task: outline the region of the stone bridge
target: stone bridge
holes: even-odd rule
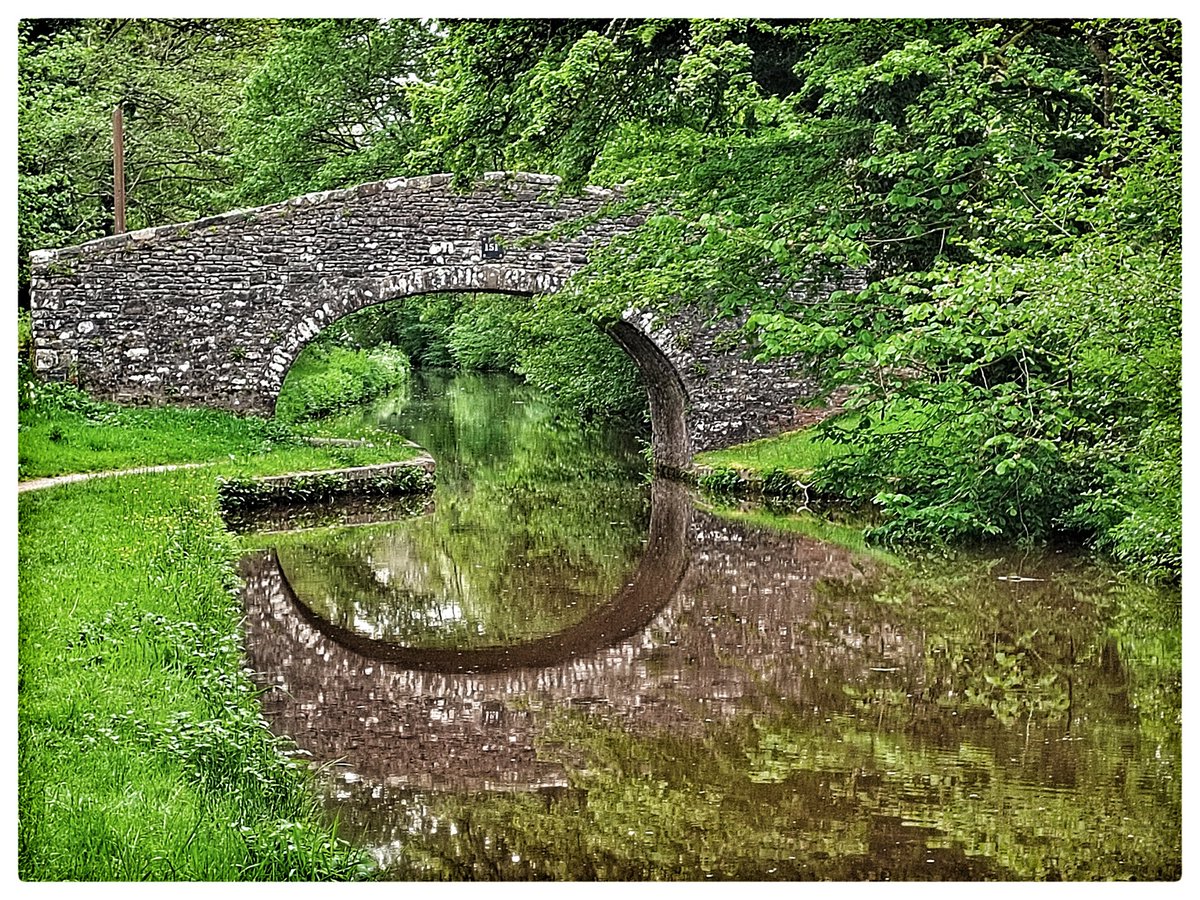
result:
[[[450,175],[398,178],[175,225],[157,227],[32,254],[32,318],[35,368],[45,377],[73,381],[95,396],[127,403],[203,405],[256,414],[271,414],[287,371],[307,343],[337,319],[370,305],[431,292],[498,292],[520,295],[552,294],[587,263],[590,249],[636,226],[639,218],[594,215],[616,195],[594,187],[577,196],[562,196],[554,176],[492,172],[465,194],[452,188]],[[664,319],[633,309],[604,328],[638,365],[649,396],[656,464],[667,470],[687,468],[694,452],[722,447],[794,427],[812,414],[796,406],[816,388],[800,360],[756,364],[729,324],[706,323],[695,311]]]

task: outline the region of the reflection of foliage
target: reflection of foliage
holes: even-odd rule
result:
[[[1169,624],[1178,599],[1143,586],[1113,584],[1103,572],[1077,567],[1051,572],[1045,561],[1026,560],[1019,576],[1006,560],[981,558],[973,561],[921,561],[875,573],[875,577],[859,583],[827,582],[821,586],[822,615],[833,616],[849,601],[878,605],[890,625],[923,641],[924,680],[918,697],[901,696],[898,702],[960,714],[983,710],[1008,725],[1030,721],[1070,723],[1088,714],[1086,697],[1107,697],[1107,691],[1089,691],[1093,685],[1120,688],[1119,697],[1141,678],[1160,684],[1152,717],[1171,719],[1179,700],[1167,685],[1178,682],[1179,658],[1177,646],[1172,660],[1169,640],[1157,639],[1137,624],[1151,615],[1164,626],[1164,634],[1179,634]],[[849,694],[875,703],[884,699],[880,692],[848,686]],[[1121,650],[1135,647],[1146,656],[1143,666]],[[1128,718],[1126,709],[1109,709],[1105,714]],[[1103,622],[1118,623],[1106,631]]]
[[[1181,677],[1182,655],[1181,602],[1178,591],[1168,595],[1170,602],[1164,602],[1163,593],[1145,586],[1126,585],[1118,589],[1108,588],[1108,605],[1112,612],[1109,632],[1127,674],[1130,706],[1136,711],[1143,736],[1159,742],[1178,742],[1181,724]]]
[[[968,687],[965,692],[967,702],[991,709],[1003,724],[1012,724],[1024,714],[1026,718],[1041,715],[1057,718],[1055,714],[1064,712],[1069,708],[1070,698],[1056,672],[1041,673],[1023,649],[1011,655],[1003,650],[999,650],[979,668],[978,675],[987,688]]]
[[[1039,729],[1028,735],[997,726],[977,731],[970,742],[948,741],[940,732],[913,733],[854,715],[780,711],[698,729],[660,731],[652,735],[629,733],[627,724],[575,713],[558,715],[552,722],[541,753],[567,766],[572,789],[533,794],[403,794],[385,803],[350,809],[348,825],[375,835],[393,833],[401,821],[406,831],[390,874],[407,879],[771,880],[994,879],[1167,879],[1179,877],[1179,794],[1145,785],[1164,783],[1151,749],[1130,754],[1125,729],[1096,728],[1074,742],[1055,741]]]
[[[407,832],[390,874],[409,879],[822,880],[1172,880],[1181,871],[1178,595],[1109,581],[1106,572],[1029,560],[987,559],[874,567],[853,582],[826,582],[811,617],[814,631],[849,628],[859,634],[899,633],[917,644],[916,668],[905,657],[861,681],[840,677],[840,657],[815,658],[804,700],[794,703],[765,682],[738,699],[740,712],[724,723],[713,722],[707,706],[663,704],[664,723],[643,712],[636,723],[609,713],[549,713],[538,755],[565,768],[571,788],[536,794],[406,794],[348,813],[371,839],[402,821]]]
[[[930,847],[958,848],[971,857],[988,856],[1017,878],[1163,878],[1179,871],[1179,797],[1152,790],[1131,798],[1120,786],[1127,779],[1163,784],[1158,764],[1150,752],[1131,760],[1123,745],[1127,735],[1103,727],[1091,731],[1076,744],[1054,741],[1051,733],[1023,734],[991,727],[975,735],[989,743],[940,746],[898,731],[867,730],[856,717],[837,717],[822,725],[792,720],[756,722],[761,742],[748,750],[754,777],[783,782],[800,774],[823,773],[831,796],[826,802],[850,802],[871,809],[874,815],[892,815],[932,831]],[[1056,835],[1052,846],[1044,836]]]
[[[1106,572],[1029,557],[871,563],[843,581],[825,578],[810,612],[803,693],[790,693],[769,677],[739,681],[745,690],[713,705],[667,687],[640,699],[635,712],[620,705],[540,712],[539,758],[564,770],[570,787],[532,794],[409,793],[365,799],[340,808],[349,832],[375,843],[381,834],[395,838],[390,875],[412,879],[837,880],[1176,879],[1181,867],[1178,595],[1111,582]],[[682,613],[677,626],[709,629],[720,610],[711,605],[689,625]],[[727,659],[716,670],[742,669],[745,660]],[[668,670],[658,670],[659,684],[670,684]]]
[[[433,516],[389,525],[305,535],[276,542],[280,559],[293,586],[308,605],[339,625],[362,631],[366,622],[376,637],[408,644],[470,646],[508,643],[556,632],[583,619],[613,596],[640,553],[641,498],[627,498],[610,491],[598,497],[594,485],[556,493],[549,508],[524,517],[514,514],[513,504],[494,503],[494,492],[482,491],[439,507]],[[586,524],[615,514],[627,517],[619,528],[586,530]]]
[[[433,515],[392,525],[280,538],[275,544],[290,581],[308,605],[344,627],[369,628],[375,637],[416,645],[473,646],[502,644],[551,634],[578,622],[611,598],[640,558],[649,504],[637,477],[638,458],[629,449],[596,433],[560,426],[536,393],[500,376],[459,375],[454,378],[423,375],[424,383],[434,385],[428,395],[410,391],[382,405],[384,418],[428,448],[438,460],[440,487]]]
[[[391,875],[426,879],[988,879],[1172,879],[1181,868],[1178,595],[1114,583],[1105,572],[1032,557],[863,564],[844,580],[822,579],[806,616],[811,639],[802,695],[781,691],[771,672],[739,681],[744,693],[693,706],[667,686],[631,711],[544,711],[538,755],[566,771],[569,788],[533,794],[374,793],[363,783],[363,803],[340,808],[348,833],[372,842],[382,833],[394,837]],[[426,419],[419,398],[410,403],[404,427],[447,462],[440,473],[457,491],[444,499],[420,538],[423,558],[487,561],[488,570],[459,566],[479,592],[498,590],[488,571],[508,571],[529,552],[601,577],[606,556],[636,543],[637,532],[595,527],[623,493],[620,456],[596,469],[590,437],[560,433],[547,412],[520,389],[473,398],[457,378],[440,391],[442,411]],[[677,628],[711,629],[739,612],[713,606],[680,612]],[[491,629],[504,627],[509,603],[478,606]],[[718,671],[750,669],[745,659],[721,659]],[[575,484],[582,470],[594,472],[591,484]]]

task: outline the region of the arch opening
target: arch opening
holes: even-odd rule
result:
[[[437,294],[495,294],[526,298],[560,290],[562,279],[543,273],[488,267],[487,273],[476,270],[446,270],[378,279],[373,286],[360,286],[336,296],[321,296],[313,305],[314,313],[298,322],[281,340],[267,362],[262,378],[264,411],[273,415],[286,376],[306,346],[339,322],[363,310]],[[634,365],[648,402],[654,470],[667,474],[679,474],[687,469],[691,461],[691,443],[687,421],[687,388],[675,365],[649,335],[626,319],[607,325],[593,323],[598,333],[606,335]]]

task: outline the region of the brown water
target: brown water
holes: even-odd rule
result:
[[[563,426],[532,392],[503,380],[461,376],[418,386],[375,413],[429,448],[439,460],[439,489],[428,507],[344,513],[348,525],[252,538],[263,549],[245,557],[248,662],[262,680],[267,720],[322,767],[324,800],[344,836],[370,848],[392,878],[405,879],[945,880],[1174,879],[1181,875],[1180,596],[1116,582],[1105,572],[1063,555],[992,554],[951,561],[898,560],[819,539],[816,523],[708,507],[680,484],[642,480],[639,458],[621,438]]]

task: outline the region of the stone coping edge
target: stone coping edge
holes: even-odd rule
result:
[[[761,471],[738,467],[699,465],[695,464],[682,473],[685,481],[711,495],[782,503],[799,511],[819,512],[848,506],[849,502],[846,498],[819,490],[804,480],[806,473],[774,469]]]
[[[329,203],[343,203],[387,192],[402,190],[426,190],[449,186],[455,177],[449,172],[426,175],[394,178],[362,184],[347,188],[315,192],[275,203],[256,207],[242,208],[190,221],[149,227],[130,232],[98,238],[79,244],[58,248],[33,250],[30,254],[31,265],[35,270],[43,268],[56,260],[162,239],[184,237],[196,230],[232,225],[272,214],[281,214],[292,208],[317,206]],[[496,182],[532,184],[556,187],[562,182],[559,176],[514,171],[510,172],[486,172],[474,186],[478,188]],[[583,195],[606,198],[618,196],[618,191],[589,185],[582,190]]]
[[[278,503],[303,503],[344,496],[357,496],[428,493],[433,490],[436,464],[432,456],[425,454],[408,460],[352,467],[306,472],[296,472],[270,476],[218,477],[218,501],[224,513]]]

